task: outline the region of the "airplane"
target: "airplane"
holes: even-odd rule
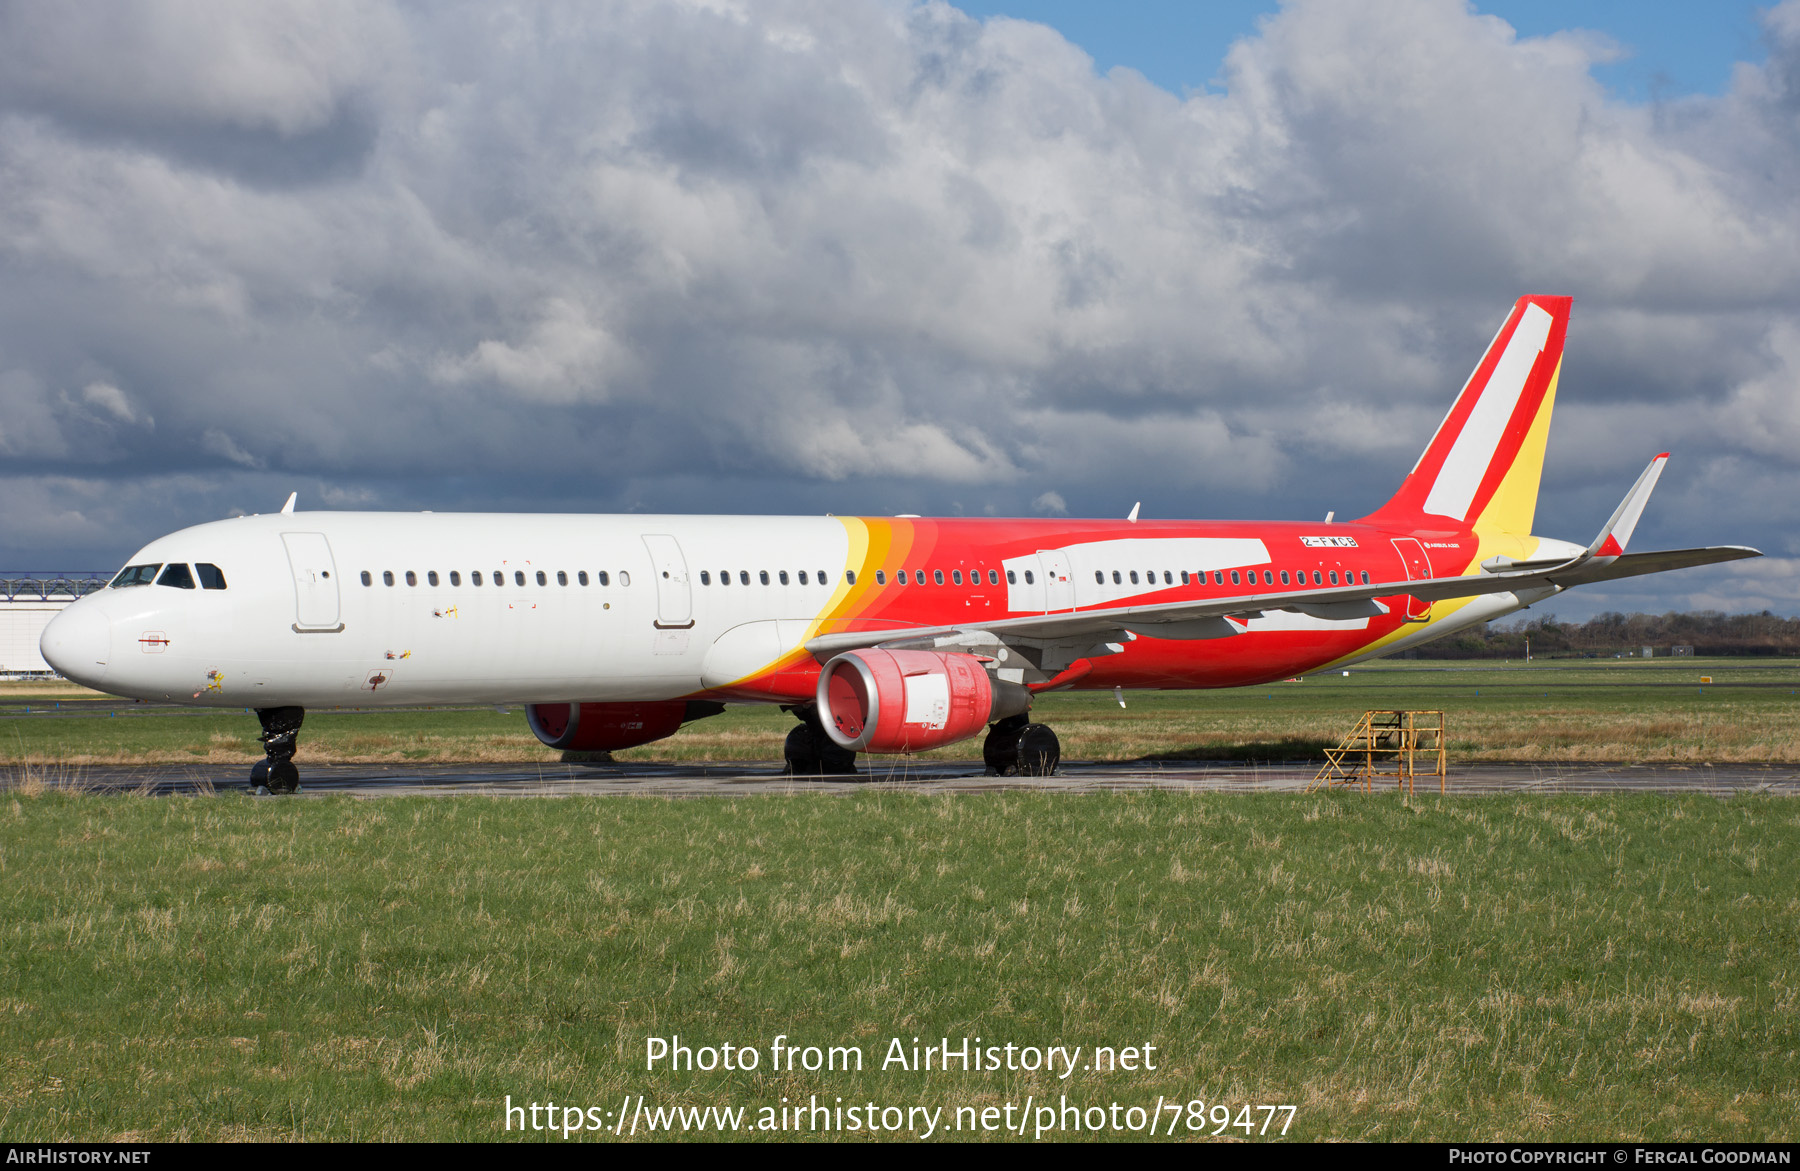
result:
[[[250,783],[278,793],[297,789],[296,745],[306,708],[475,704],[524,707],[533,734],[553,749],[602,752],[650,743],[736,703],[777,704],[797,717],[783,750],[788,771],[804,775],[855,772],[856,755],[918,752],[979,736],[990,772],[1048,776],[1062,755],[1055,731],[1030,719],[1035,696],[1060,689],[1238,688],[1389,655],[1516,611],[1574,586],[1761,555],[1741,545],[1628,553],[1630,539],[1669,454],[1656,455],[1599,534],[1584,546],[1531,532],[1572,298],[1529,295],[1518,300],[1416,464],[1387,503],[1356,521],[1220,521],[1126,520],[296,512],[293,495],[280,512],[204,523],[149,542],[104,589],[77,600],[46,626],[39,645],[46,660],[69,680],[126,698],[256,710],[265,750]]]

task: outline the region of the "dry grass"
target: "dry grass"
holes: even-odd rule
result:
[[[1800,663],[1696,663],[1672,669],[1574,664],[1542,668],[1400,664],[1225,692],[1129,692],[1124,710],[1106,693],[1057,693],[1039,697],[1034,716],[1056,728],[1070,759],[1318,759],[1369,708],[1439,708],[1446,712],[1453,760],[1756,761],[1800,763]],[[34,717],[0,721],[0,764],[245,763],[261,758],[255,718],[241,711],[151,711],[122,704],[118,716],[47,720]],[[529,735],[521,709],[502,714],[485,708],[368,713],[310,712],[301,737],[301,761],[314,764],[406,762],[554,762],[561,756]],[[778,761],[792,719],[770,706],[740,706],[688,726],[669,739],[615,754],[622,761]],[[966,760],[979,754],[979,743],[968,742],[923,755],[927,758]],[[1738,686],[1701,686],[1703,672]]]

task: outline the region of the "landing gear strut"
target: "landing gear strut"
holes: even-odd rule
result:
[[[786,709],[802,721],[788,735],[784,748],[784,774],[794,776],[857,775],[856,754],[839,746],[825,732],[820,722],[816,705],[809,704]]]
[[[299,787],[298,771],[292,761],[297,745],[297,736],[304,718],[304,707],[278,707],[261,709],[256,712],[262,727],[260,739],[265,747],[266,759],[258,762],[252,767],[250,784],[251,792],[265,786],[270,793],[294,793]]]
[[[1047,725],[1030,723],[1028,713],[1021,713],[1001,720],[992,725],[983,746],[983,755],[989,776],[1049,776],[1054,774],[1060,761],[1060,744],[1054,732]]]

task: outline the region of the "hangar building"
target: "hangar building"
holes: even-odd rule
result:
[[[39,652],[39,640],[44,628],[55,615],[77,598],[104,587],[111,578],[111,573],[89,572],[0,571],[0,676],[49,675],[54,673]]]

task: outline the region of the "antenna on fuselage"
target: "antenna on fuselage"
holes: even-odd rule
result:
[[[297,498],[297,491],[293,491],[289,496],[280,510],[280,514],[293,514]]]
[[[1138,520],[1141,502],[1136,502],[1128,515],[1127,520],[1134,523]]]

